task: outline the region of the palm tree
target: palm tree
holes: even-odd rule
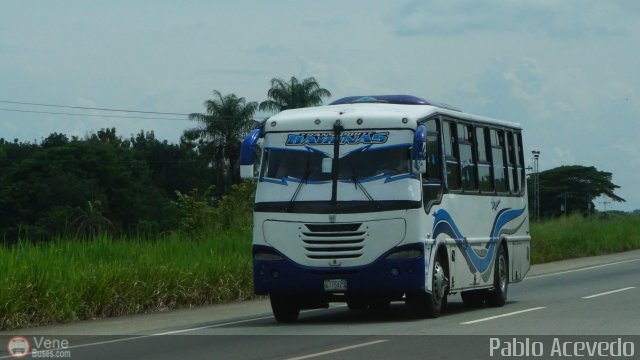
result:
[[[216,191],[219,195],[227,190],[231,185],[240,181],[239,172],[239,164],[240,142],[245,135],[255,124],[252,118],[258,107],[258,102],[246,102],[245,98],[232,94],[222,95],[218,90],[213,91],[214,99],[205,100],[206,114],[194,113],[189,115],[189,120],[194,120],[201,126],[184,131],[184,137],[190,140],[199,140],[199,151],[209,158],[217,174]]]
[[[102,206],[101,201],[97,200],[93,201],[88,200],[87,203],[87,208],[81,210],[81,215],[76,218],[71,224],[77,224],[77,235],[89,238],[94,238],[100,234],[110,230],[115,230],[115,227],[111,221],[102,214]]]
[[[268,92],[269,99],[260,103],[259,109],[269,111],[282,111],[288,109],[316,106],[322,104],[322,98],[327,98],[331,96],[329,90],[320,87],[314,76],[304,79],[301,84],[296,77],[292,76],[289,82],[279,78],[273,78],[271,81],[271,87]]]

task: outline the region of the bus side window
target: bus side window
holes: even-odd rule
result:
[[[447,189],[450,190],[459,190],[461,187],[459,158],[458,151],[458,144],[456,132],[456,126],[455,122],[449,121],[443,121],[443,136],[445,153]]]
[[[517,158],[516,145],[514,141],[514,133],[510,132],[506,132],[507,140],[508,157],[507,158],[508,166],[509,182],[510,190],[512,194],[519,194],[519,182]]]
[[[515,134],[516,136],[517,153],[518,169],[520,173],[520,182],[521,186],[520,187],[522,193],[525,189],[526,181],[524,163],[524,156],[522,142],[522,136],[520,132]]]
[[[457,128],[461,169],[462,183],[463,190],[478,191],[478,184],[476,180],[476,161],[473,146],[473,136],[472,127],[469,125],[458,124]]]
[[[432,204],[440,200],[442,192],[442,166],[441,161],[442,157],[441,153],[439,124],[437,119],[430,119],[425,124],[427,131],[427,142],[426,146],[427,154],[427,167],[426,171],[423,175],[423,198],[425,210],[428,211]]]
[[[490,151],[488,150],[490,147],[488,140],[488,129],[484,127],[475,127],[476,138],[475,136],[478,162],[478,175],[479,185],[481,192],[490,193],[494,193],[494,184],[491,172],[491,163],[489,157]]]
[[[507,191],[507,187],[505,175],[505,171],[504,148],[504,131],[500,130],[491,129],[491,142],[493,169],[495,184],[495,190],[499,193],[503,193]]]

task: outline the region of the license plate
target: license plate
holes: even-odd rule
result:
[[[347,280],[345,279],[331,279],[327,280],[324,280],[324,287],[325,291],[346,291],[347,289]]]

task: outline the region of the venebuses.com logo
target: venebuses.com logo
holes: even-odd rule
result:
[[[13,336],[8,342],[6,347],[9,354],[14,357],[19,358],[23,358],[30,354],[31,347],[30,342],[26,337],[22,336]]]
[[[42,336],[34,336],[29,338],[25,336],[13,336],[8,340],[6,347],[9,355],[15,358],[24,358],[28,356],[32,358],[70,358],[71,354],[69,340],[65,339],[50,338]]]

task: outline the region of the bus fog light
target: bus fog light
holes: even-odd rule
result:
[[[399,270],[396,268],[391,268],[390,273],[391,275],[395,277],[399,275]]]
[[[409,259],[419,258],[422,254],[422,251],[421,251],[417,249],[410,249],[406,250],[402,250],[394,252],[390,254],[385,258],[388,260]]]
[[[254,254],[254,259],[256,260],[265,261],[269,261],[282,260],[282,256],[272,253],[262,252],[258,252]]]

